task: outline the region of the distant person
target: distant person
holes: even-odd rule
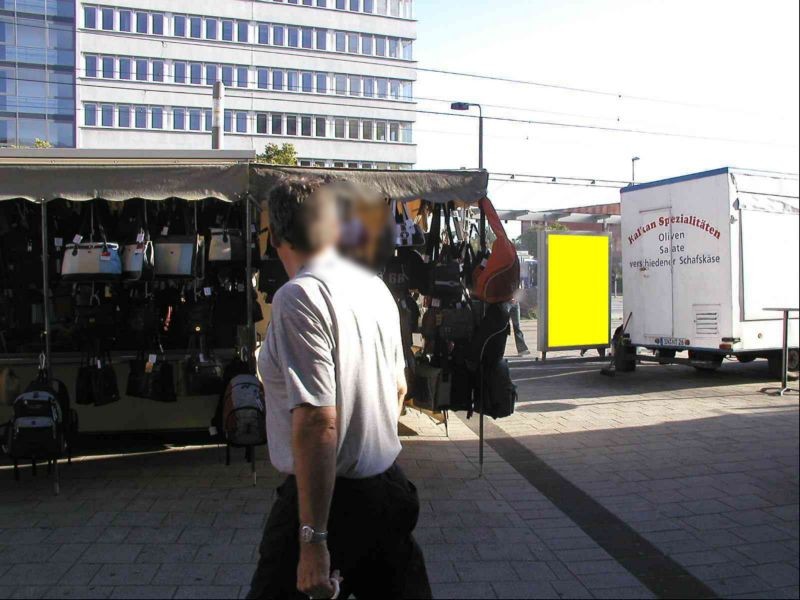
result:
[[[397,305],[383,282],[373,273],[340,256],[336,248],[340,230],[335,190],[319,181],[287,183],[276,189],[269,199],[270,238],[291,279],[274,297],[271,322],[259,358],[259,372],[266,390],[270,462],[288,478],[281,485],[266,524],[257,568],[247,598],[332,598],[341,586],[340,598],[432,598],[422,551],[412,536],[420,509],[416,490],[396,463],[401,447],[397,429],[401,403],[406,393],[405,364]]]
[[[521,327],[521,315],[520,302],[524,295],[524,291],[521,287],[515,294],[510,303],[510,316],[513,329],[516,348],[519,356],[526,356],[531,354],[525,340]]]

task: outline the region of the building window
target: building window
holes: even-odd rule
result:
[[[186,83],[186,70],[187,66],[186,63],[179,63],[174,63],[174,82],[180,84]]]
[[[303,92],[308,93],[313,93],[313,74],[308,72],[304,72],[301,76],[301,88]]]
[[[364,78],[364,96],[370,98],[374,97],[375,93],[375,79],[371,78]]]
[[[316,32],[316,48],[319,50],[327,50],[327,30],[318,29]]]
[[[364,3],[363,12],[368,13],[374,13],[374,0],[364,0]]]
[[[104,127],[113,127],[114,123],[114,105],[102,105],[101,110],[101,125]]]
[[[101,11],[101,26],[103,30],[114,31],[114,10],[111,8],[102,8]]]
[[[173,29],[175,37],[186,37],[186,19],[184,16],[176,15],[173,18]]]
[[[132,26],[132,15],[131,11],[127,10],[120,10],[118,14],[119,14],[119,30],[123,32],[131,32]]]
[[[269,73],[268,69],[262,68],[257,69],[257,85],[259,89],[268,89],[269,85]]]
[[[350,92],[350,96],[361,96],[361,78],[359,77],[352,76],[349,78]]]
[[[376,36],[375,41],[375,53],[377,56],[386,57],[386,38],[384,37]]]
[[[273,39],[272,44],[276,46],[285,46],[285,29],[283,26],[279,26],[275,25],[277,26],[273,26]]]
[[[400,142],[399,129],[399,123],[391,123],[389,129],[390,135],[389,137],[391,142]]]
[[[97,122],[97,106],[94,104],[85,104],[84,107],[84,122],[86,126],[96,126]]]
[[[264,45],[269,45],[269,25],[265,24],[258,24],[258,43]]]
[[[131,59],[127,58],[119,58],[119,71],[120,79],[126,80],[130,80],[132,77],[132,63]]]
[[[225,41],[233,41],[233,33],[234,25],[232,21],[222,21],[222,39]]]
[[[136,12],[136,33],[148,34],[148,13],[142,12]]]
[[[268,126],[268,114],[258,113],[256,116],[256,133],[261,134],[267,134]]]
[[[164,35],[164,14],[157,13],[152,15],[152,33],[155,35]]]
[[[344,139],[346,136],[345,131],[346,123],[344,119],[340,118],[336,118],[334,121],[334,137],[338,139]]]
[[[362,54],[367,55],[373,55],[374,50],[374,46],[373,42],[374,40],[373,36],[369,35],[362,35],[361,39],[362,51],[361,49]]]
[[[307,49],[313,49],[313,30],[308,28],[303,28],[301,31],[301,42],[302,48]]]
[[[97,77],[97,57],[93,56],[85,56],[85,77]]]
[[[205,38],[211,40],[216,40],[217,38],[218,21],[215,19],[206,19],[205,24]]]
[[[335,77],[335,93],[338,95],[347,95],[347,77],[344,75],[340,75],[338,73]]]
[[[346,36],[344,32],[337,31],[335,34],[335,48],[336,52],[346,52]]]
[[[327,74],[323,73],[316,73],[316,92],[320,94],[327,94]]]
[[[378,97],[384,99],[388,97],[388,81],[385,79],[378,79],[377,86],[378,93]]]
[[[282,116],[280,115],[273,114],[271,118],[271,131],[272,135],[283,135],[283,125]]]
[[[373,140],[374,134],[373,122],[366,120],[362,122],[362,139],[367,140]]]
[[[409,123],[404,123],[400,125],[400,142],[410,144],[414,142],[413,141],[412,125]]]
[[[240,88],[245,88],[249,87],[249,71],[247,67],[237,67],[237,86]]]
[[[389,38],[389,58],[399,58],[399,40],[395,38]]]
[[[359,139],[359,121],[355,119],[348,119],[348,135],[349,139]]]
[[[327,121],[325,117],[317,117],[315,120],[315,129],[316,137],[321,137],[323,138],[327,136]]]
[[[302,116],[301,119],[301,131],[300,129],[301,136],[308,137],[312,137],[312,130],[313,122],[311,116]]]
[[[247,43],[249,40],[249,23],[241,21],[237,25],[237,29],[238,41],[242,43]]]
[[[386,123],[379,120],[376,124],[376,140],[379,141],[385,142],[387,138],[386,137]]]
[[[230,111],[225,111],[224,116],[223,127],[225,132],[232,132],[233,120],[233,113]]]
[[[135,77],[137,81],[147,81],[148,77],[148,61],[145,59],[137,59],[135,62]]]
[[[336,9],[341,10],[345,10],[346,8],[346,0],[336,0]]]
[[[190,17],[189,22],[190,27],[189,30],[189,34],[191,38],[198,39],[202,37],[202,19],[199,17]]]
[[[297,136],[298,133],[297,128],[297,116],[286,116],[286,135],[291,136]]]
[[[247,133],[248,128],[247,130],[248,113],[244,112],[236,112],[236,129],[237,133]]]
[[[190,131],[201,131],[202,125],[202,114],[201,110],[197,109],[193,109],[189,111],[189,127]]]
[[[213,116],[211,110],[204,110],[204,127],[205,131],[209,132],[213,130]]]
[[[143,106],[136,106],[134,113],[134,124],[135,128],[139,129],[143,129],[147,128],[147,108]]]
[[[296,48],[299,47],[299,29],[295,27],[288,27],[288,46]]]
[[[184,108],[173,108],[173,129],[178,130],[185,130],[186,127],[185,120],[186,117]]]
[[[396,100],[400,98],[400,85],[399,81],[393,80],[390,83],[390,94],[391,98]]]
[[[151,129],[163,129],[163,109],[159,107],[153,107],[151,111]]]
[[[97,11],[96,7],[84,7],[84,27],[90,29],[97,29],[97,24],[96,20],[97,18]]]
[[[156,82],[164,82],[164,61],[153,61],[152,66],[152,80]]]
[[[108,79],[113,79],[115,75],[115,61],[113,57],[103,57],[101,63],[102,61],[102,77]]]
[[[288,91],[299,91],[299,74],[294,71],[288,71]]]
[[[357,54],[359,51],[359,34],[347,34],[347,52]]]
[[[282,91],[284,88],[284,72],[281,70],[274,70],[272,74],[272,84],[273,90],[278,90]]]
[[[350,0],[350,11],[356,12],[360,12],[360,0]]]
[[[222,83],[227,87],[233,87],[233,67],[229,66],[222,66],[221,70],[222,74]]]
[[[213,86],[218,80],[218,67],[215,65],[206,65],[206,84]]]
[[[131,106],[118,106],[118,127],[123,128],[129,128],[131,125]]]

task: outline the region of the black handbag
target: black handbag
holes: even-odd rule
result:
[[[400,256],[394,256],[388,262],[382,274],[382,279],[392,293],[397,298],[409,293],[410,286],[410,278],[406,270],[407,269],[405,261]]]
[[[510,313],[504,304],[486,305],[485,313],[472,338],[467,358],[467,363],[471,370],[477,371],[481,364],[485,367],[494,367],[504,356],[507,339],[510,332]]]
[[[213,305],[210,300],[197,299],[194,303],[185,305],[183,308],[184,313],[183,318],[185,329],[187,335],[195,334],[204,335],[208,334],[212,324]]]
[[[184,364],[184,394],[188,396],[203,396],[216,395],[222,393],[223,389],[223,375],[224,369],[221,363],[215,357],[207,357],[201,354],[197,354],[189,357]]]
[[[111,363],[110,355],[106,354],[105,360],[98,358],[95,364],[96,368],[92,369],[92,386],[93,402],[95,406],[104,406],[121,400],[115,372]]]
[[[137,359],[130,361],[130,369],[126,389],[126,395],[162,402],[176,402],[177,400],[174,383],[174,372],[172,364],[164,360],[152,360],[156,355],[145,358],[144,354],[140,354]]]
[[[432,229],[435,229],[435,235],[433,240],[432,263],[430,270],[430,285],[428,295],[443,302],[457,302],[464,296],[461,265],[452,255],[455,244],[450,226],[450,211],[448,207],[437,205],[434,211]],[[444,212],[446,231],[450,242],[446,249],[442,248],[440,232],[440,220],[442,212]]]
[[[417,290],[423,295],[427,295],[430,287],[430,264],[426,263],[422,255],[416,250],[412,248],[397,248],[396,260],[403,264],[403,269],[408,279],[408,288],[411,290]]]
[[[268,238],[266,251],[265,255],[260,259],[259,264],[258,290],[266,295],[267,302],[271,302],[278,290],[289,281],[288,275],[274,247]]]
[[[447,341],[465,341],[470,340],[474,332],[474,320],[471,309],[469,305],[459,306],[460,307],[442,309],[440,332],[441,338]]]
[[[500,360],[494,367],[484,372],[483,401],[483,414],[496,420],[510,416],[514,413],[517,396],[517,389],[511,378],[508,364],[506,360]]]

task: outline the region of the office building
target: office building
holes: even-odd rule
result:
[[[226,149],[251,149],[261,152],[268,143],[294,143],[302,165],[368,168],[410,168],[417,158],[412,134],[415,117],[413,86],[416,76],[413,47],[416,30],[411,0],[127,0],[120,2],[64,2],[63,15],[36,15],[41,26],[34,31],[47,32],[51,22],[75,28],[73,68],[65,72],[77,82],[70,117],[74,122],[74,145],[81,148],[211,148],[213,83],[223,81],[226,91],[224,122]],[[50,10],[51,1],[1,0],[17,9],[0,12],[19,32],[30,18],[19,10],[21,5],[40,5]],[[36,128],[37,136],[61,146],[72,145],[66,135],[54,141],[47,128]],[[19,116],[11,116],[6,127],[26,130],[29,122]],[[35,49],[38,37],[17,34],[17,41]],[[55,103],[45,92],[39,101],[25,96],[24,104]],[[0,44],[13,50],[8,37],[0,37]],[[33,134],[27,133],[16,138],[28,143]]]

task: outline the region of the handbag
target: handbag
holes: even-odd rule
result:
[[[157,278],[178,279],[187,279],[202,278],[203,256],[204,239],[197,234],[196,223],[190,227],[189,223],[190,219],[185,213],[181,219],[177,205],[169,215],[166,224],[162,227],[160,236],[153,241],[155,273]],[[184,233],[180,234],[174,233],[173,229],[180,229],[179,225],[182,220]]]
[[[246,257],[245,242],[241,230],[237,229],[230,229],[226,228],[213,228],[209,230],[209,240],[207,250],[207,261],[210,263],[222,263],[234,265],[244,265],[246,262]]]
[[[104,357],[89,356],[87,362],[79,367],[76,380],[76,404],[102,406],[121,400],[115,372],[108,352]]]
[[[433,366],[423,360],[419,360],[416,365],[414,373],[414,402],[415,406],[436,412],[446,409],[450,406],[452,379],[450,372],[442,368]]]
[[[432,255],[433,261],[430,272],[430,286],[428,295],[443,302],[453,302],[461,300],[463,296],[462,272],[460,263],[451,254],[455,244],[450,226],[450,207],[437,205],[434,212],[434,225],[436,225],[436,234]],[[446,250],[441,248],[441,241],[439,233],[439,220],[443,210],[447,235],[450,242]]]
[[[177,398],[174,383],[174,370],[172,364],[164,360],[158,360],[157,355],[153,354],[146,358],[141,352],[137,359],[130,361],[130,369],[126,389],[126,395],[162,402],[176,402]]]
[[[223,376],[224,370],[222,364],[212,356],[206,356],[202,353],[191,354],[184,362],[183,369],[183,394],[189,396],[207,396],[220,394],[223,390]]]
[[[153,281],[155,274],[153,245],[147,227],[145,202],[141,200],[132,224],[135,228],[135,237],[122,247],[123,280],[128,282],[145,281]]]
[[[113,282],[122,278],[122,262],[118,244],[107,241],[105,230],[101,222],[96,223],[101,242],[93,242],[95,222],[93,203],[85,213],[83,223],[79,231],[74,238],[72,243],[66,245],[61,266],[61,273],[63,280],[71,282]],[[89,219],[88,229],[89,241],[84,243],[82,233],[86,230],[86,219]]]
[[[278,290],[289,281],[288,275],[275,249],[270,242],[268,233],[267,241],[266,254],[260,259],[258,283],[258,290],[266,295],[267,302],[271,302]]]
[[[507,417],[513,414],[518,396],[516,387],[511,378],[508,364],[506,360],[499,360],[494,367],[484,372],[484,392],[482,413],[496,420]]]
[[[398,247],[421,247],[425,245],[426,241],[425,235],[421,228],[410,216],[405,202],[399,202],[392,200],[392,213],[395,219],[395,245]],[[398,203],[400,209],[398,212]]]
[[[483,258],[475,269],[472,275],[472,292],[475,297],[489,303],[495,304],[510,301],[520,286],[520,264],[516,248],[507,235],[500,219],[488,197],[480,200],[481,222],[481,251],[485,257],[487,250],[485,223],[487,219],[496,238],[488,258]]]
[[[430,287],[430,266],[416,249],[410,248],[398,248],[396,252],[396,258],[398,262],[402,263],[404,272],[408,279],[408,288],[411,290],[418,290],[423,296],[428,294]]]
[[[507,338],[510,333],[510,315],[506,304],[495,304],[487,307],[485,313],[472,338],[467,356],[467,364],[471,370],[477,372],[480,366],[489,367],[496,365],[504,356]]]
[[[441,338],[447,341],[468,341],[472,336],[474,332],[474,319],[470,305],[459,306],[459,307],[443,309],[441,313],[441,322],[439,330]]]
[[[396,298],[408,294],[410,287],[410,278],[406,271],[407,266],[404,260],[398,256],[394,256],[388,262],[381,276],[384,282],[392,293]]]

